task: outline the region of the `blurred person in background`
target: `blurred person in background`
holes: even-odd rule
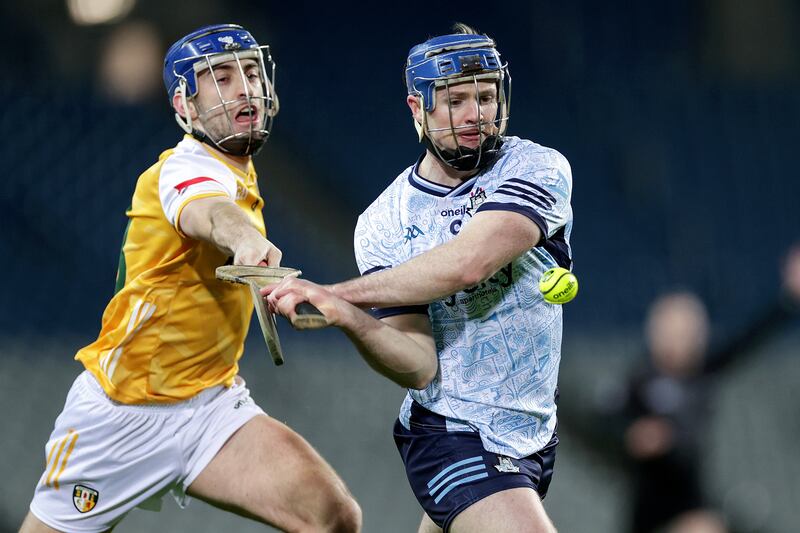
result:
[[[237,370],[253,307],[247,289],[215,280],[215,268],[231,259],[238,265],[279,265],[282,253],[266,238],[260,194],[251,158],[267,139],[279,104],[273,88],[274,65],[267,46],[259,46],[251,34],[238,25],[206,26],[180,39],[167,51],[163,73],[168,95],[185,137],[139,177],[133,197],[120,260],[116,292],[104,312],[100,337],[75,355],[87,369],[75,380],[46,447],[46,465],[21,530],[25,532],[109,531],[135,507],[157,509],[164,494],[171,491],[182,507],[190,495],[221,508],[287,531],[352,532],[360,530],[361,511],[336,473],[300,435],[268,416],[255,404]]]
[[[709,321],[705,307],[698,297],[690,292],[672,292],[662,296],[651,304],[646,323],[647,365],[631,374],[616,414],[625,421],[622,438],[624,451],[633,474],[633,500],[630,532],[635,533],[666,531],[673,533],[724,533],[727,529],[720,513],[714,510],[703,491],[701,466],[710,414],[709,405],[715,391],[714,383],[720,372],[751,353],[795,315],[800,299],[800,248],[793,248],[788,255],[783,268],[783,288],[778,299],[758,317],[717,348],[709,351]]]
[[[401,173],[358,219],[355,235],[356,260],[363,277],[327,287],[295,279],[264,289],[272,309],[292,319],[296,303],[310,301],[347,334],[373,369],[409,390],[395,425],[395,441],[406,468],[408,480],[424,512],[419,532],[555,532],[542,504],[552,477],[558,438],[556,431],[557,378],[561,352],[563,308],[544,301],[537,287],[541,273],[555,266],[571,268],[572,178],[568,160],[555,150],[505,133],[508,116],[509,76],[492,39],[458,23],[456,33],[434,37],[412,48],[406,64],[407,100],[419,137],[426,149],[417,162]],[[357,307],[372,307],[377,320]]]
[[[100,93],[110,100],[130,105],[135,104],[160,97],[160,70],[163,51],[157,30],[152,24],[142,21],[126,22],[113,30],[103,47],[98,67],[98,88]]]

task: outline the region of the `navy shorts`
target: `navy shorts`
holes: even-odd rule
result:
[[[521,459],[514,459],[489,452],[484,449],[479,433],[466,431],[450,432],[446,431],[445,418],[413,402],[411,410],[409,431],[397,420],[394,430],[395,442],[405,465],[408,480],[417,499],[429,517],[446,532],[457,515],[472,504],[494,493],[513,488],[530,487],[544,499],[552,478],[556,447],[559,441],[556,433],[542,450]]]

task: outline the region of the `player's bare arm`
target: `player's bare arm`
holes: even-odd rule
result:
[[[403,387],[414,389],[423,389],[432,381],[438,371],[438,361],[429,318],[422,314],[409,314],[393,316],[378,320],[354,306],[350,306],[353,316],[347,327],[341,327],[367,363],[377,372]]]
[[[227,198],[219,196],[199,199],[189,202],[180,213],[180,229],[189,237],[207,241],[215,245],[222,251],[234,257],[234,265],[254,265],[265,263],[269,266],[279,266],[282,254],[280,250],[262,235],[249,220],[246,215],[237,205]]]
[[[476,214],[454,239],[393,268],[333,285],[329,288],[338,296],[359,307],[389,307],[403,305],[426,304],[475,285],[495,274],[503,266],[538,244],[542,237],[541,230],[533,221],[523,215],[509,211],[484,211]]]
[[[429,318],[422,314],[404,314],[378,320],[320,286],[305,280],[294,280],[298,283],[281,285],[271,291],[268,301],[272,310],[290,319],[296,311],[296,305],[303,302],[309,302],[315,306],[326,316],[329,324],[340,328],[351,340],[367,363],[377,372],[403,387],[415,389],[425,388],[435,376],[438,369],[438,361]]]

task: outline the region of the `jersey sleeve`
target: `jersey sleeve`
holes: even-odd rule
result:
[[[191,201],[206,197],[223,196],[235,201],[237,187],[236,178],[222,163],[210,158],[201,160],[182,154],[174,154],[164,163],[159,178],[159,194],[163,211],[168,221],[180,232],[180,215],[184,207]]]
[[[395,235],[390,224],[374,213],[382,211],[381,209],[369,209],[360,216],[357,223],[354,238],[354,245],[356,262],[361,275],[369,275],[397,265],[407,260],[401,247],[403,240],[401,235]],[[428,305],[415,305],[386,308],[372,308],[372,314],[377,318],[384,318],[404,314],[427,314]]]
[[[530,148],[504,164],[500,185],[492,192],[476,211],[503,210],[517,212],[526,216],[540,227],[543,242],[562,231],[570,221],[572,212],[570,203],[572,188],[571,168],[566,158],[557,151],[550,149],[541,153]]]

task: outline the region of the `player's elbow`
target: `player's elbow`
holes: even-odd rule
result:
[[[406,383],[402,385],[406,388],[420,390],[427,388],[430,383],[434,380],[438,370],[438,365],[429,365],[424,368],[422,368],[407,377]]]
[[[485,263],[476,258],[462,264],[461,268],[459,268],[459,290],[472,287],[479,284],[483,281],[491,276],[494,272],[491,264]]]
[[[481,272],[474,270],[466,270],[461,273],[459,281],[459,289],[461,290],[472,287],[478,284],[484,279]]]

